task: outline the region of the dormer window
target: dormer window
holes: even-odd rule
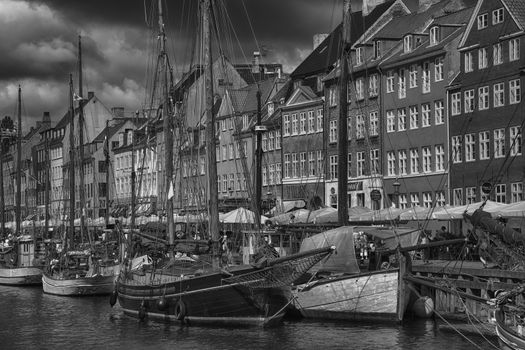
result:
[[[504,21],[504,12],[503,8],[498,8],[500,9],[497,9],[492,12],[492,23],[493,25],[501,23]]]
[[[356,65],[361,65],[363,62],[364,61],[363,56],[364,52],[363,51],[363,47],[358,47],[356,50]]]
[[[477,22],[478,30],[486,28],[488,25],[488,15],[489,14],[486,13],[478,15],[477,20]]]
[[[430,29],[430,46],[433,46],[438,44],[440,40],[440,31],[438,26],[435,26]]]
[[[412,51],[413,45],[413,39],[412,35],[409,34],[404,37],[404,53],[408,53]]]
[[[273,114],[274,110],[274,105],[273,103],[269,103],[268,106],[268,115],[271,116]]]
[[[127,135],[128,144],[132,144],[133,142],[133,131],[131,130],[129,131],[128,132],[128,137]]]
[[[374,54],[374,58],[376,58],[376,59],[381,57],[381,42],[379,40],[375,40],[373,44]]]

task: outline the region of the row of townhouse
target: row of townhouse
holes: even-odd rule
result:
[[[303,201],[337,206],[339,173],[338,166],[342,160],[347,162],[348,206],[364,206],[376,209],[394,205],[399,207],[473,203],[488,198],[505,203],[523,200],[523,160],[521,131],[523,122],[522,98],[523,32],[525,21],[525,7],[518,2],[506,0],[420,1],[384,1],[364,18],[358,13],[351,14],[352,31],[347,103],[348,107],[348,158],[343,160],[338,159],[338,127],[341,81],[338,63],[341,26],[337,28],[292,72],[289,83],[265,104],[267,131],[263,139],[266,163],[263,173],[263,197],[268,201]],[[491,193],[483,193],[481,187],[488,183],[492,185]]]

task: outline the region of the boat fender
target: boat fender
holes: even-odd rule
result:
[[[168,309],[168,301],[164,298],[166,297],[161,297],[157,302],[157,307],[160,311],[164,311]]]
[[[115,289],[112,293],[110,297],[110,298],[109,302],[111,307],[113,307],[116,303],[118,295],[118,291]]]
[[[175,308],[175,316],[177,320],[183,321],[186,316],[186,306],[184,302],[180,299],[179,300]]]
[[[143,300],[140,305],[138,315],[140,320],[143,321],[145,319],[146,315],[146,304],[144,300]]]
[[[415,301],[413,305],[412,310],[415,315],[420,318],[429,318],[433,315],[434,307],[434,302],[430,297],[426,296],[422,296]]]

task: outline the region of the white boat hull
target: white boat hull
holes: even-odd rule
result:
[[[352,276],[343,276],[319,280],[309,285],[305,284],[297,287],[293,292],[295,306],[302,316],[308,318],[336,319],[341,320],[402,321],[410,296],[406,288],[399,288],[400,282],[400,275],[399,270],[388,270]]]
[[[5,285],[38,285],[42,283],[42,269],[35,267],[24,267],[10,268],[2,267],[0,270],[0,284]]]
[[[43,289],[44,293],[65,296],[78,296],[101,295],[106,295],[111,294],[114,289],[114,284],[116,276],[111,275],[107,276],[98,275],[91,277],[83,277],[68,279],[61,279],[55,278],[43,273],[42,280]]]

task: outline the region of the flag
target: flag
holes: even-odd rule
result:
[[[173,184],[170,180],[170,185],[168,193],[168,199],[170,200],[174,197],[174,193]]]
[[[84,100],[83,98],[75,93],[73,95],[73,100],[76,101],[80,101]]]

